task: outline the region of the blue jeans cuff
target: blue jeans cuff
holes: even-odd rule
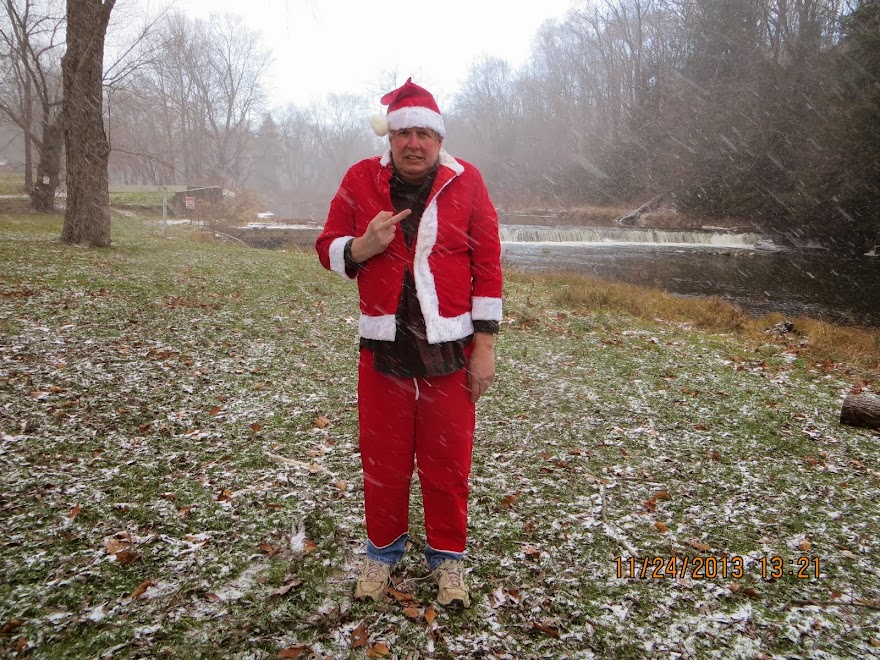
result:
[[[389,545],[380,548],[376,546],[368,539],[366,546],[366,553],[369,559],[393,566],[397,564],[403,556],[408,538],[408,534],[404,533]]]
[[[460,553],[445,551],[441,551],[435,550],[426,544],[425,549],[425,556],[428,564],[431,571],[435,570],[444,560],[461,560],[464,556],[464,552]]]

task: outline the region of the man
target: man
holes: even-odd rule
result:
[[[438,603],[470,606],[462,563],[466,542],[468,487],[475,419],[475,403],[495,379],[494,340],[502,314],[500,252],[497,215],[478,169],[444,152],[445,125],[432,94],[408,80],[403,86],[381,97],[388,114],[373,117],[373,128],[379,136],[389,135],[389,150],[382,156],[364,160],[349,168],[331,204],[324,230],[315,243],[322,266],[358,283],[360,302],[360,356],[358,377],[359,443],[363,473],[367,531],[366,560],[356,586],[356,598],[382,599],[393,567],[402,557],[408,536],[408,511],[411,476],[416,462],[422,491],[427,543],[424,553],[438,587]]]

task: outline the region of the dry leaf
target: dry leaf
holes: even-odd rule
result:
[[[259,432],[263,430],[263,425],[259,423],[254,423],[249,426],[249,427],[252,431],[257,432]]]
[[[804,539],[798,544],[798,548],[803,552],[809,552],[811,548],[811,544],[808,540]]]
[[[179,508],[178,511],[178,516],[182,518],[184,518],[188,517],[193,507],[191,505],[189,506],[184,506]]]
[[[67,515],[68,519],[75,520],[75,519],[82,509],[82,507],[78,502]]]
[[[654,496],[654,498],[658,500],[666,500],[670,498],[669,492],[664,490],[657,492]]]
[[[416,600],[416,597],[412,594],[404,592],[399,591],[391,587],[386,587],[386,593],[395,599],[399,603],[406,603],[411,602]]]
[[[13,631],[19,628],[23,625],[23,621],[16,619],[12,619],[9,621],[0,628],[0,635],[8,635]]]
[[[737,583],[732,583],[728,585],[727,584],[727,588],[732,592],[735,593],[740,590],[740,585]]]
[[[28,645],[27,639],[24,637],[19,637],[16,641],[15,645],[16,653],[22,655],[26,649]]]
[[[267,543],[261,543],[259,546],[260,550],[266,553],[268,558],[270,558],[280,552],[280,547],[274,547]]]
[[[290,592],[294,588],[299,586],[302,584],[302,580],[296,579],[270,593],[270,596],[281,596],[285,595]]]
[[[430,605],[425,611],[424,616],[425,620],[430,624],[432,624],[436,617],[436,613],[433,605]]]
[[[694,541],[688,541],[687,544],[701,552],[708,552],[711,550],[711,546],[700,542]]]
[[[140,559],[140,555],[130,550],[122,550],[116,553],[115,554],[116,559],[119,564],[125,566],[129,565],[135,562]]]
[[[340,480],[335,482],[334,481],[334,486],[339,490],[343,492],[347,491],[348,485],[345,481]]]
[[[403,615],[408,618],[414,620],[418,619],[420,617],[420,613],[418,609],[414,607],[410,606],[403,609]]]
[[[172,501],[176,500],[176,495],[173,493],[168,492],[160,494],[160,498],[167,500]]]
[[[668,531],[668,528],[666,524],[662,521],[657,521],[654,526],[659,532],[664,533]]]
[[[138,585],[129,597],[133,600],[136,599],[144,593],[148,588],[154,584],[152,579],[148,578]]]
[[[540,622],[533,621],[532,626],[534,629],[547,635],[559,639],[559,633],[557,629],[553,626],[547,625]]]
[[[656,510],[657,502],[654,496],[643,502],[643,506],[647,511],[652,512]]]
[[[522,494],[518,491],[516,493],[512,494],[505,495],[502,500],[501,506],[504,508],[508,508],[518,501]]]
[[[327,427],[332,426],[332,422],[325,416],[317,416],[313,421],[313,425],[319,429],[323,429]]]
[[[110,554],[116,554],[131,547],[131,541],[128,533],[123,532],[116,535],[109,540],[106,545],[106,551]]]
[[[218,406],[214,406],[209,412],[210,416],[215,416],[219,414],[221,412],[222,408],[223,407]]]
[[[531,545],[527,545],[522,549],[526,557],[532,559],[536,559],[540,558],[541,552],[539,549]]]
[[[289,647],[281,650],[278,655],[279,658],[297,658],[306,653],[312,652],[311,651],[310,647],[304,646],[299,646],[295,647]]]
[[[743,588],[743,593],[750,598],[757,598],[758,594],[757,590],[752,587],[748,587],[744,589]]]
[[[367,645],[369,637],[368,633],[363,622],[361,622],[352,632],[350,646],[352,648],[359,648]]]
[[[229,489],[223,489],[218,497],[218,501],[232,501],[234,496],[233,492]]]
[[[385,644],[380,642],[375,644],[369,649],[367,653],[368,657],[375,658],[384,657],[390,655],[390,648]]]
[[[318,546],[315,542],[309,539],[305,539],[303,543],[303,552],[310,553],[316,550]]]

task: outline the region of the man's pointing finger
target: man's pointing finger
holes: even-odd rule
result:
[[[391,217],[390,219],[393,224],[397,224],[398,223],[410,215],[412,211],[411,209],[405,209],[397,214]]]

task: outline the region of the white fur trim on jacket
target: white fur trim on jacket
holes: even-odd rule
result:
[[[441,137],[445,137],[445,126],[441,115],[423,106],[411,106],[409,107],[403,107],[391,112],[386,115],[388,126],[391,130],[398,130],[417,127],[432,129],[441,135]]]
[[[355,237],[352,236],[344,236],[336,239],[331,242],[329,249],[329,257],[331,269],[345,278],[351,280],[355,279],[347,274],[345,266],[344,251],[347,243]]]
[[[497,321],[502,321],[502,300],[497,298],[474,296],[472,299],[472,316],[474,320]]]
[[[379,316],[369,316],[361,313],[359,320],[359,334],[362,338],[389,341],[394,341],[396,333],[396,318],[395,314],[391,314]]]

